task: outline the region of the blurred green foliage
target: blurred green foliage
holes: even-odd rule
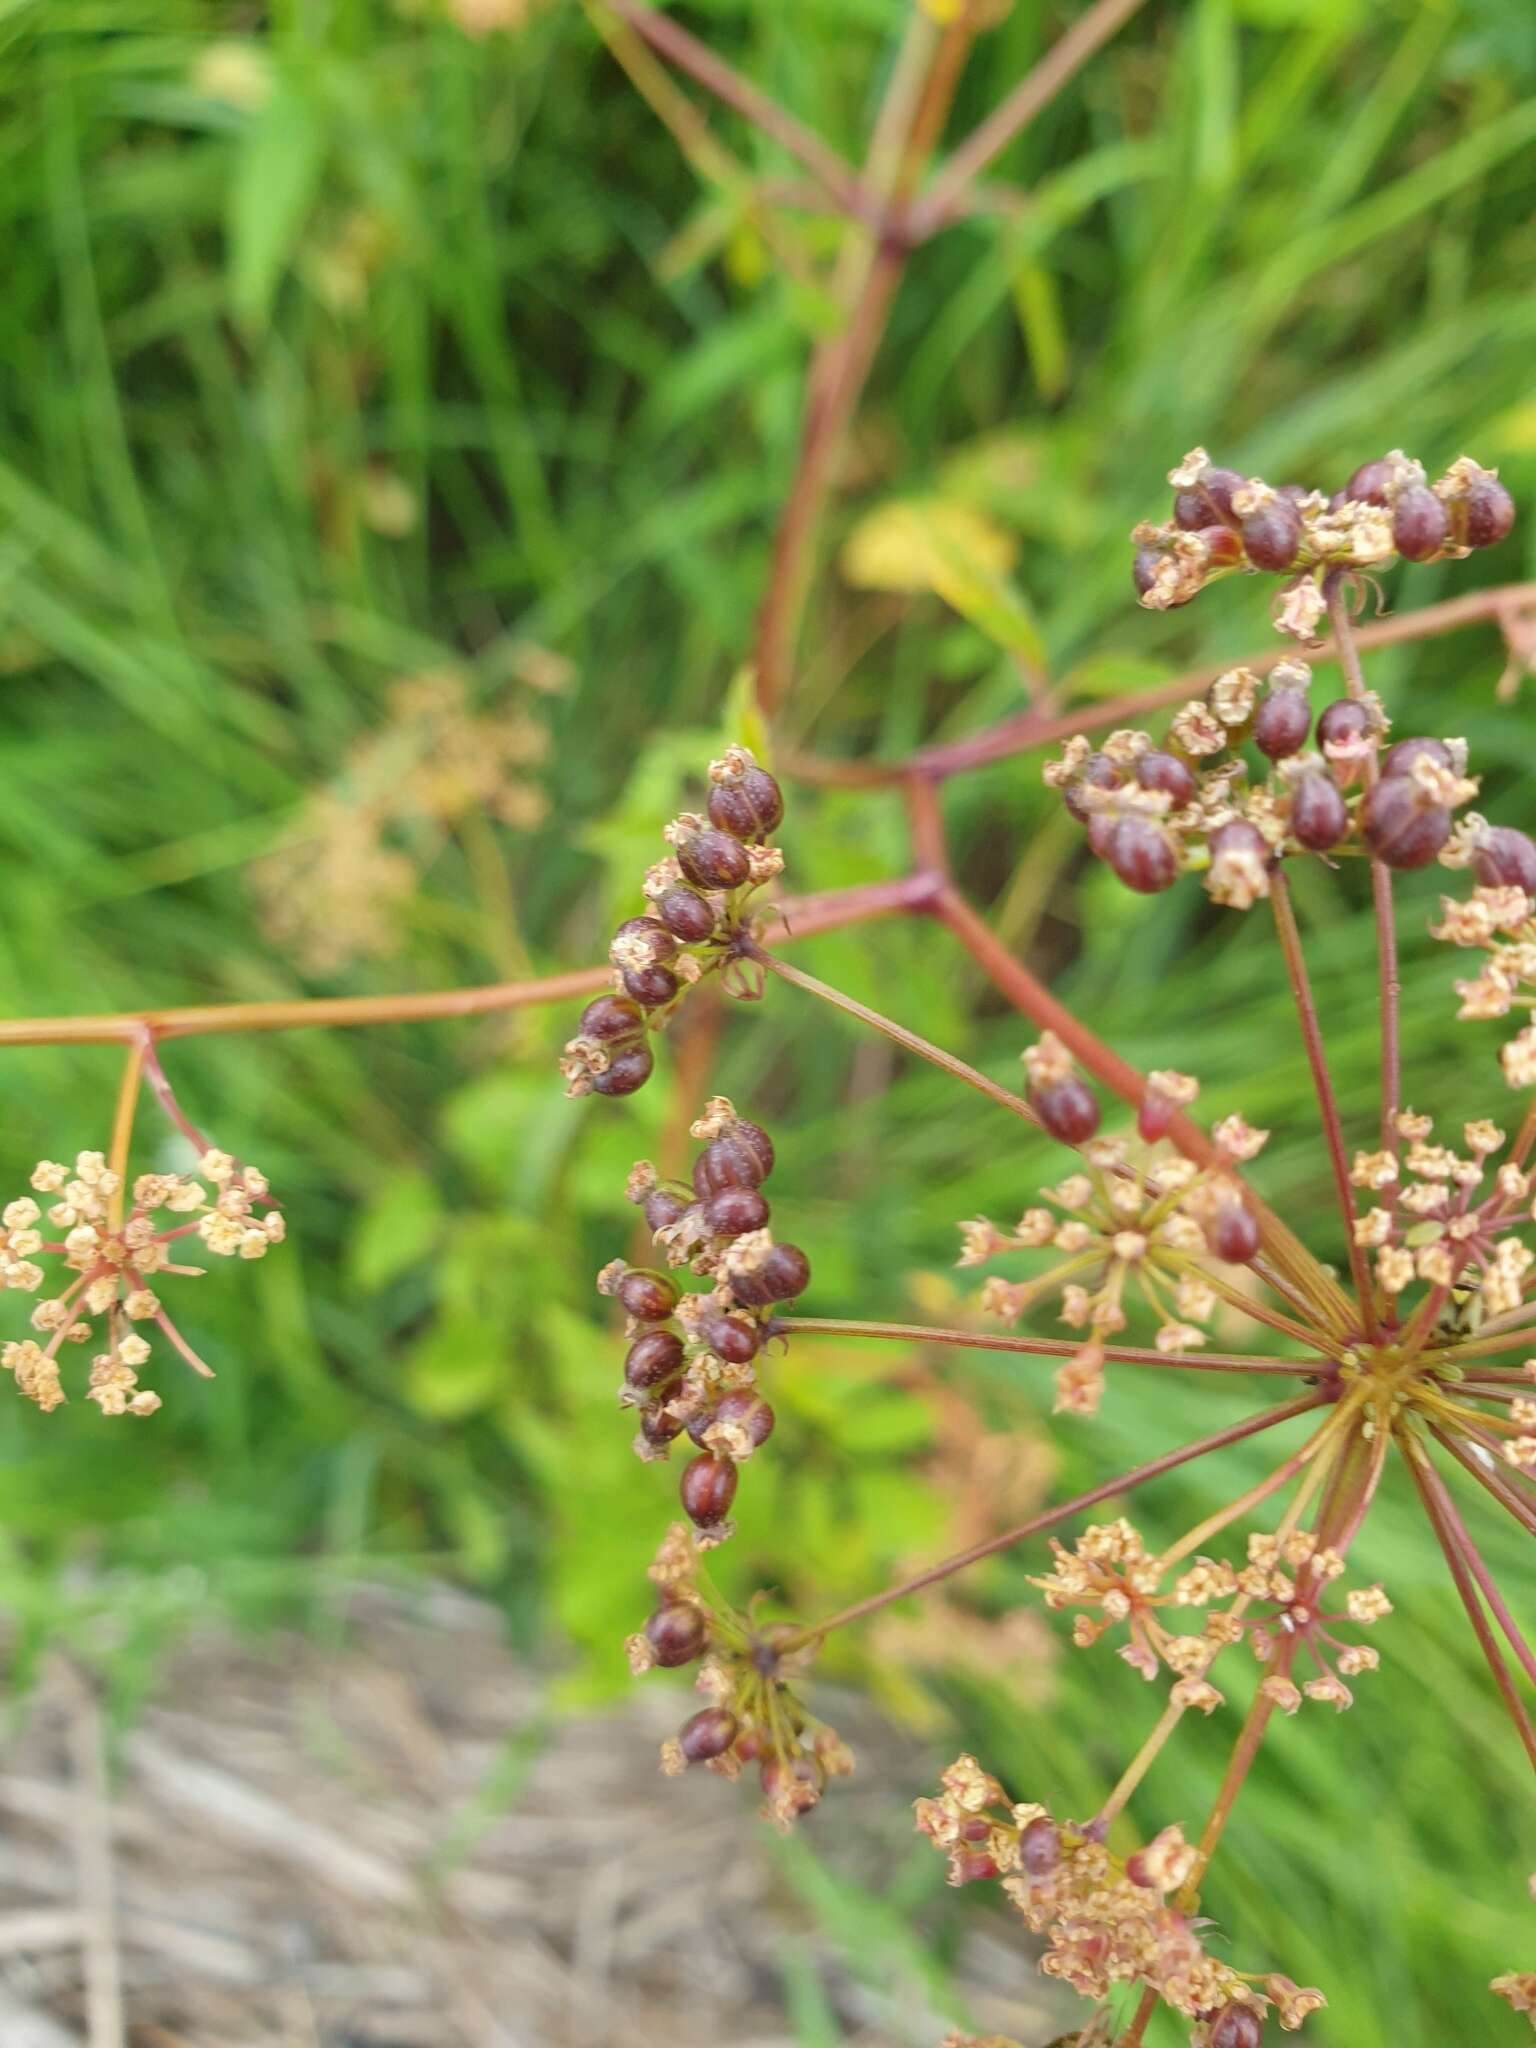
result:
[[[767,228],[749,188],[699,184],[574,5],[533,6],[514,33],[469,36],[443,11],[379,0],[22,0],[0,12],[5,289],[0,307],[0,654],[6,747],[0,973],[12,1014],[442,985],[588,962],[721,732],[794,454],[807,347],[826,327],[835,222],[798,214]],[[843,481],[831,541],[892,498],[934,500],[1007,536],[1009,564],[986,589],[913,596],[830,574],[815,607],[785,736],[832,752],[890,754],[1014,709],[1020,682],[1000,640],[1100,696],[1263,641],[1262,604],[1240,583],[1160,620],[1130,602],[1125,531],[1163,501],[1165,468],[1197,440],[1243,468],[1331,483],[1391,444],[1439,464],[1468,448],[1536,505],[1536,18],[1502,0],[1171,0],[1147,8],[998,166],[1028,200],[956,227],[913,259]],[[626,1105],[567,1105],[550,1078],[568,1016],[531,1012],[498,1022],[175,1043],[167,1062],[193,1114],[270,1173],[293,1225],[283,1253],[195,1288],[186,1328],[220,1371],[211,1385],[164,1380],[165,1412],[146,1427],[0,1405],[6,1512],[0,1582],[29,1655],[61,1630],[95,1652],[125,1695],[151,1681],[156,1644],[201,1612],[325,1614],[327,1589],[355,1568],[448,1570],[495,1594],[519,1640],[571,1646],[581,1689],[614,1690],[670,1482],[632,1459],[612,1403],[617,1351],[589,1278],[625,1242],[624,1173],[676,1116],[664,1081]],[[1275,1735],[1209,1897],[1249,1967],[1271,1960],[1331,1995],[1316,2038],[1350,2048],[1518,2038],[1484,1981],[1532,1959],[1524,1878],[1536,1849],[1516,1756],[1410,1503],[1393,1493],[1360,1548],[1400,1605],[1358,1710],[1336,1727],[1315,1708]],[[947,806],[964,881],[1064,994],[1136,1060],[1199,1068],[1210,1104],[1276,1128],[1262,1183],[1296,1217],[1326,1216],[1326,1177],[1277,963],[1257,920],[1210,916],[1197,890],[1144,903],[1086,870],[1026,760],[951,785]],[[716,1079],[780,1136],[776,1206],[816,1261],[815,1311],[932,1313],[959,1215],[1013,1212],[1054,1163],[1014,1129],[781,990],[727,1019]],[[473,812],[400,830],[412,877],[383,956],[310,976],[263,919],[251,864],[313,835],[315,792],[356,800],[357,748],[389,725],[400,678],[446,671],[477,710],[517,698],[549,735],[543,819],[508,827]],[[819,1352],[785,1384],[775,1453],[748,1475],[733,1573],[835,1605],[945,1538],[951,1510],[930,1476],[936,1408],[883,1361]],[[689,17],[750,73],[856,156],[905,15],[905,0],[707,0]],[[936,1681],[956,1729],[1019,1789],[1086,1811],[1151,1717],[1141,1681],[1115,1665],[1063,1672],[1043,1709],[975,1677]],[[1006,1075],[1022,1037],[935,931],[886,924],[806,944],[804,964]],[[1373,662],[1400,727],[1467,732],[1493,809],[1516,822],[1532,790],[1489,629]],[[1452,1026],[1454,968],[1422,940],[1434,875],[1404,885],[1411,1100],[1447,1118],[1505,1108],[1490,1028]],[[6,1185],[38,1158],[105,1142],[116,1069],[106,1049],[6,1052]],[[1358,1121],[1375,1094],[1367,912],[1355,876],[1299,888],[1328,1040]],[[1056,1432],[1064,1488],[1227,1419],[1228,1394],[1121,1375],[1098,1426]],[[906,854],[893,800],[795,791],[784,837],[796,887],[832,887],[897,871]],[[1065,10],[1024,1],[978,46],[952,128],[977,120],[1062,24]],[[952,1359],[944,1371],[992,1429],[1043,1430],[1039,1372]],[[1531,521],[1493,559],[1400,575],[1390,598],[1411,605],[1531,569]],[[1219,1727],[1156,1778],[1146,1823],[1196,1818],[1215,1788]],[[813,1875],[796,1881],[866,1964],[892,1933]],[[1205,1470],[1156,1488],[1142,1514],[1154,1543],[1211,1503]],[[946,1948],[960,1911],[919,1856],[899,1882]],[[1023,1595],[1024,1558],[997,1564],[976,1597],[999,1613]],[[804,1970],[791,1994],[809,2041],[837,2035]],[[1247,1448],[1222,1461],[1234,1490],[1260,1468]],[[724,120],[754,170],[782,167]]]

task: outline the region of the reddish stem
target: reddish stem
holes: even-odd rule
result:
[[[1069,1357],[1081,1350],[1083,1341],[1031,1338],[912,1324],[857,1321],[796,1316],[778,1319],[772,1327],[774,1335],[821,1334],[921,1343],[1051,1357]],[[1331,1361],[1322,1355],[1313,1361],[1250,1357],[1228,1353],[1171,1354],[1145,1348],[1105,1345],[1103,1354],[1108,1363],[1226,1373],[1312,1378],[1331,1372]]]
[[[1524,1638],[1442,1479],[1426,1459],[1422,1467],[1423,1484],[1434,1497],[1441,1516],[1458,1545],[1466,1566],[1529,1680],[1536,1685],[1536,1655]]]

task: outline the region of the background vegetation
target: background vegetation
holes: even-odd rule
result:
[[[794,450],[806,349],[826,326],[834,221],[764,214],[749,186],[700,184],[575,5],[367,0],[14,0],[0,12],[5,290],[0,299],[0,648],[5,748],[0,976],[13,1014],[471,982],[593,960],[680,795],[723,731]],[[1536,506],[1536,17],[1496,0],[1165,0],[1140,16],[998,167],[1028,204],[954,228],[913,261],[844,477],[832,540],[894,495],[959,505],[1009,562],[1016,628],[1075,693],[1113,692],[1264,641],[1262,603],[1239,582],[1164,620],[1132,606],[1124,535],[1194,441],[1247,469],[1332,483],[1391,444],[1437,464],[1470,449]],[[558,1645],[580,1690],[614,1690],[669,1483],[633,1461],[612,1404],[617,1352],[589,1277],[625,1241],[624,1170],[664,1136],[666,1086],[619,1106],[564,1103],[550,1065],[569,1016],[531,1013],[503,1022],[176,1044],[167,1061],[194,1114],[271,1173],[293,1225],[283,1254],[207,1284],[186,1323],[220,1377],[163,1385],[165,1412],[144,1427],[0,1405],[5,1520],[0,1583],[27,1658],[63,1631],[132,1699],[168,1633],[202,1612],[327,1614],[326,1588],[360,1568],[443,1572],[486,1589],[527,1647]],[[1283,1728],[1244,1802],[1213,1907],[1333,2000],[1316,2037],[1353,2048],[1519,2038],[1485,1979],[1531,1962],[1529,1792],[1434,1558],[1393,1499],[1362,1549],[1401,1607],[1355,1714]],[[744,1485],[740,1571],[834,1604],[1057,1473],[1064,1486],[1191,1434],[1227,1396],[1120,1379],[1097,1426],[1045,1432],[1042,1378],[1022,1363],[942,1364],[978,1418],[965,1426],[916,1362],[797,1350],[774,1457]],[[1025,760],[950,787],[966,880],[1012,939],[1134,1059],[1199,1067],[1213,1103],[1278,1129],[1265,1190],[1303,1216],[1321,1212],[1324,1175],[1276,961],[1256,922],[1207,916],[1198,890],[1144,904],[1089,871]],[[1017,1208],[1054,1163],[1014,1130],[779,990],[726,1020],[718,1080],[782,1134],[777,1208],[812,1254],[822,1312],[933,1314],[955,1299],[953,1221]],[[937,597],[857,588],[833,569],[817,603],[785,735],[835,753],[885,753],[975,727],[1019,702],[1015,665]],[[1026,1707],[1000,1678],[877,1637],[861,1672],[896,1709],[1084,1811],[1148,1711],[1136,1678],[1032,1663]],[[686,17],[850,154],[858,154],[907,0],[708,0]],[[882,925],[806,945],[806,964],[1003,1074],[1021,1042],[935,931]],[[1493,701],[1504,651],[1483,628],[1372,664],[1402,730],[1466,731],[1504,818],[1528,824],[1527,713]],[[804,1849],[790,1868],[866,1968],[941,1968],[958,1903],[895,1815],[887,1903],[829,1889]],[[4,1179],[106,1136],[116,1058],[89,1048],[5,1054]],[[1453,965],[1410,941],[1410,1100],[1447,1116],[1504,1105],[1490,1029],[1451,1025]],[[1329,1040],[1360,1106],[1375,1088],[1361,892],[1316,876],[1304,896]],[[793,790],[785,841],[799,888],[891,873],[904,856],[894,801]],[[1060,25],[1064,10],[1023,0],[979,46],[952,127],[977,119]],[[1536,519],[1491,559],[1399,577],[1394,604],[1531,573]],[[976,1586],[980,1662],[1006,1658],[1023,1559]],[[1164,1778],[1157,1816],[1194,1818],[1211,1793],[1214,1742]],[[1152,1537],[1194,1503],[1169,1481],[1145,1510]],[[1434,874],[1400,891],[1410,935],[1433,907]],[[933,1957],[902,1957],[906,1908],[920,1909]],[[720,131],[758,168],[779,168],[729,122]],[[495,804],[476,776],[499,726]]]

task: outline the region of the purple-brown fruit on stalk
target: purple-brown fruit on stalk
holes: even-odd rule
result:
[[[1299,550],[1302,536],[1302,524],[1294,504],[1279,498],[1261,507],[1244,520],[1241,529],[1243,548],[1254,566],[1264,570],[1281,571],[1292,567]]]
[[[1449,810],[1433,803],[1411,778],[1400,774],[1383,778],[1367,791],[1360,810],[1361,832],[1370,851],[1387,866],[1407,870],[1420,868],[1433,862],[1450,837],[1453,821]]]
[[[624,1379],[630,1388],[640,1390],[651,1388],[673,1377],[682,1368],[685,1353],[682,1342],[674,1332],[658,1329],[644,1332],[631,1346],[624,1361]]]
[[[700,1657],[707,1640],[707,1624],[701,1611],[689,1601],[667,1601],[654,1611],[645,1624],[644,1633],[658,1667],[678,1668]]]
[[[764,1795],[776,1806],[787,1804],[795,1810],[804,1810],[815,1804],[825,1788],[826,1776],[823,1766],[812,1754],[800,1753],[789,1757],[769,1756],[762,1763],[759,1776]]]
[[[1496,477],[1486,476],[1471,483],[1463,502],[1463,533],[1467,545],[1476,548],[1492,545],[1503,539],[1512,528],[1516,514],[1515,502],[1507,489]]]
[[[673,1188],[657,1186],[651,1189],[645,1195],[641,1205],[642,1213],[646,1224],[653,1234],[676,1223],[691,1205],[687,1196]]]
[[[710,791],[707,808],[712,824],[742,841],[762,841],[783,819],[784,807],[781,789],[775,777],[754,764],[743,770],[740,776],[729,782],[715,785]]]
[[[1493,827],[1488,830],[1473,855],[1472,866],[1478,882],[1488,886],[1509,886],[1521,888],[1527,895],[1536,896],[1536,841],[1523,832],[1511,827]]]
[[[1129,815],[1116,821],[1106,841],[1103,856],[1122,882],[1139,893],[1157,893],[1172,885],[1180,871],[1180,856],[1172,838],[1151,820],[1135,815]]]
[[[617,995],[603,995],[590,1002],[580,1016],[578,1028],[581,1036],[605,1044],[618,1042],[639,1036],[644,1031],[644,1019],[638,1005],[633,1001]]]
[[[1385,506],[1388,502],[1388,488],[1393,474],[1391,465],[1384,460],[1375,460],[1361,465],[1350,478],[1344,489],[1345,501],[1362,502]]]
[[[612,1054],[608,1066],[603,1072],[593,1075],[591,1083],[593,1092],[606,1097],[621,1097],[634,1093],[649,1079],[654,1067],[654,1059],[649,1047],[642,1044],[627,1047]]]
[[[1059,1867],[1061,1855],[1060,1831],[1055,1822],[1045,1815],[1039,1815],[1026,1824],[1020,1833],[1018,1847],[1020,1865],[1029,1877],[1039,1880],[1050,1875]]]
[[[615,932],[610,947],[610,958],[615,966],[623,967],[636,964],[653,965],[665,962],[674,956],[677,950],[676,938],[661,920],[652,916],[637,916],[622,923]]]
[[[1289,822],[1290,832],[1300,845],[1312,851],[1325,852],[1339,844],[1348,832],[1349,816],[1344,797],[1332,777],[1321,770],[1301,775],[1292,789]]]
[[[640,1431],[647,1443],[658,1450],[666,1447],[681,1434],[684,1426],[683,1418],[663,1404],[644,1408],[640,1417]]]
[[[624,970],[622,977],[626,993],[644,1008],[651,1009],[662,1007],[676,997],[681,985],[678,978],[669,967],[653,965],[644,968]]]
[[[1030,1090],[1029,1101],[1045,1130],[1062,1142],[1075,1145],[1085,1142],[1100,1126],[1100,1106],[1092,1089],[1077,1076],[1069,1074]]]
[[[1213,1251],[1217,1257],[1228,1263],[1247,1264],[1254,1258],[1260,1247],[1259,1227],[1251,1212],[1241,1200],[1235,1199],[1221,1203],[1206,1232]]]
[[[733,1238],[764,1227],[770,1215],[769,1204],[757,1188],[728,1187],[709,1199],[703,1210],[705,1224],[713,1236]]]
[[[1247,481],[1240,473],[1230,468],[1213,467],[1206,470],[1197,484],[1179,489],[1174,499],[1174,523],[1184,530],[1196,530],[1211,525],[1213,518],[1218,522],[1233,519],[1232,493]]]
[[[1251,735],[1258,749],[1272,760],[1284,759],[1300,751],[1305,744],[1311,728],[1312,713],[1305,690],[1293,686],[1270,689],[1255,711]]]
[[[1137,758],[1133,771],[1137,782],[1145,789],[1163,792],[1169,796],[1175,809],[1181,809],[1193,800],[1198,788],[1197,778],[1187,763],[1171,753],[1150,749]]]
[[[1416,760],[1427,759],[1437,768],[1451,770],[1454,765],[1450,750],[1443,741],[1432,737],[1409,737],[1396,742],[1382,756],[1379,769],[1380,776],[1384,778],[1409,774]]]
[[[1092,815],[1081,794],[1084,787],[1108,789],[1119,787],[1122,779],[1120,773],[1108,756],[1099,751],[1088,755],[1080,773],[1073,782],[1065,786],[1062,793],[1064,803],[1069,813],[1081,823],[1087,822]]]
[[[712,936],[716,927],[716,912],[703,895],[689,886],[679,883],[665,890],[655,904],[657,919],[678,939],[686,943],[702,943]]]
[[[1213,566],[1232,566],[1242,559],[1244,550],[1242,540],[1228,527],[1220,525],[1200,529],[1197,537],[1204,543],[1209,564]]]
[[[810,1264],[804,1252],[794,1244],[782,1243],[770,1247],[758,1270],[758,1278],[766,1290],[768,1302],[790,1300],[803,1293],[810,1280]]]
[[[760,1337],[757,1325],[743,1316],[720,1312],[704,1316],[699,1323],[699,1333],[707,1347],[728,1364],[747,1364],[755,1357],[760,1347]]]
[[[615,1289],[616,1298],[629,1315],[639,1321],[662,1322],[672,1315],[678,1300],[678,1287],[668,1276],[654,1270],[631,1268],[619,1280]]]
[[[1399,494],[1393,508],[1393,540],[1398,553],[1411,562],[1421,562],[1431,559],[1442,550],[1449,532],[1449,519],[1444,503],[1424,485],[1411,485]]]
[[[1251,2005],[1234,2003],[1225,2007],[1212,2022],[1208,2037],[1209,2048],[1260,2048],[1263,2032],[1263,2018]]]
[[[739,1727],[737,1717],[727,1709],[718,1706],[702,1709],[684,1723],[677,1736],[678,1746],[688,1763],[708,1762],[724,1754],[736,1739]]]
[[[704,1198],[730,1187],[756,1187],[771,1174],[775,1155],[771,1140],[760,1126],[738,1118],[707,1144],[694,1165],[692,1177],[696,1192]]]
[[[1325,707],[1319,717],[1317,727],[1318,742],[1324,747],[1351,743],[1359,740],[1372,730],[1372,721],[1368,709],[1356,699],[1337,699]]]
[[[692,1459],[683,1472],[680,1484],[680,1498],[684,1511],[697,1526],[707,1529],[718,1525],[727,1517],[736,1494],[738,1479],[736,1466],[729,1460],[706,1453]]]
[[[677,849],[677,860],[686,879],[702,889],[733,889],[748,881],[751,870],[750,858],[743,844],[726,832],[713,828],[695,833],[683,840]]]
[[[711,1415],[707,1427],[725,1424],[741,1430],[754,1449],[762,1446],[773,1433],[776,1417],[772,1406],[760,1395],[748,1388],[737,1388],[728,1391],[720,1398]]]
[[[1162,557],[1161,551],[1150,548],[1140,548],[1134,554],[1132,566],[1132,582],[1138,595],[1145,596],[1153,587]]]
[[[1157,1090],[1149,1087],[1144,1094],[1137,1110],[1137,1127],[1139,1135],[1149,1144],[1154,1143],[1166,1135],[1177,1112],[1177,1106]]]

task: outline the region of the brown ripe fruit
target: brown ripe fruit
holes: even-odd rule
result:
[[[1104,857],[1121,881],[1139,893],[1157,893],[1171,886],[1179,874],[1180,856],[1177,847],[1167,833],[1149,819],[1130,815],[1116,821],[1104,842]]]
[[[703,1709],[684,1723],[678,1734],[677,1741],[684,1758],[690,1763],[708,1762],[724,1754],[736,1740],[739,1724],[736,1716],[727,1709],[717,1706]]]
[[[677,950],[676,938],[662,921],[653,916],[637,916],[622,923],[615,931],[610,948],[610,958],[615,966],[623,967],[636,964],[653,965],[665,962],[674,956]]]
[[[1321,771],[1302,775],[1293,787],[1288,828],[1301,846],[1313,851],[1324,852],[1339,844],[1348,832],[1349,816],[1344,797],[1332,777]]]
[[[722,1312],[705,1316],[700,1322],[699,1332],[708,1348],[727,1363],[747,1364],[755,1357],[760,1347],[760,1337],[757,1325],[746,1317]]]
[[[736,1388],[725,1393],[717,1404],[712,1417],[712,1424],[723,1423],[742,1430],[754,1448],[760,1448],[772,1435],[776,1420],[772,1406],[761,1396],[747,1388]]]
[[[1228,527],[1219,525],[1200,529],[1198,537],[1205,545],[1208,563],[1212,566],[1232,566],[1242,560],[1244,551],[1243,543],[1238,534]]]
[[[640,1036],[644,1029],[644,1018],[639,1006],[633,1001],[617,995],[603,995],[591,1002],[581,1014],[578,1027],[580,1035],[601,1043],[609,1044]]]
[[[695,1191],[704,1198],[730,1187],[756,1187],[771,1174],[775,1156],[772,1143],[761,1127],[739,1118],[708,1143],[694,1164],[692,1176]]]
[[[1430,802],[1410,777],[1400,774],[1383,778],[1367,791],[1360,810],[1361,833],[1371,853],[1389,867],[1408,870],[1421,868],[1433,862],[1450,837],[1453,821],[1449,810]]]
[[[737,1489],[738,1477],[735,1465],[729,1460],[706,1453],[692,1459],[683,1472],[680,1484],[680,1498],[684,1511],[697,1526],[707,1529],[717,1526],[728,1517]]]
[[[1317,734],[1319,744],[1325,747],[1358,741],[1372,729],[1371,717],[1365,706],[1354,699],[1344,698],[1332,702],[1324,708],[1318,719]]]
[[[653,965],[640,969],[623,970],[623,980],[626,993],[645,1009],[659,1008],[672,1001],[678,993],[681,985],[677,976],[667,966]]]
[[[777,1807],[797,1812],[807,1810],[817,1802],[825,1788],[826,1774],[820,1762],[812,1755],[802,1753],[788,1757],[768,1756],[760,1767],[760,1782],[766,1798]]]
[[[703,1652],[707,1639],[707,1624],[701,1611],[690,1602],[668,1601],[657,1608],[645,1623],[644,1632],[657,1665],[663,1668],[678,1668],[694,1660]]]
[[[764,840],[782,820],[784,813],[782,792],[775,778],[766,771],[754,765],[745,769],[738,779],[711,787],[707,808],[711,822],[720,829],[743,841],[756,842]]]
[[[624,1361],[624,1379],[629,1388],[638,1390],[649,1389],[669,1379],[681,1369],[685,1357],[683,1342],[674,1332],[658,1329],[644,1332],[630,1347]]]
[[[1260,1248],[1260,1235],[1257,1222],[1242,1200],[1234,1199],[1221,1204],[1207,1230],[1212,1252],[1227,1263],[1248,1264]]]
[[[677,849],[677,859],[686,879],[703,889],[734,889],[748,881],[751,870],[750,860],[743,843],[720,829],[706,829],[685,839]]]
[[[691,1205],[687,1196],[672,1188],[656,1187],[646,1193],[641,1205],[643,1217],[648,1228],[655,1233],[677,1222]]]
[[[1517,887],[1536,897],[1536,842],[1523,832],[1510,827],[1494,827],[1489,829],[1473,856],[1472,866],[1478,882],[1488,886],[1508,886]]]
[[[1029,1101],[1046,1131],[1064,1143],[1075,1145],[1085,1142],[1100,1127],[1100,1105],[1092,1089],[1076,1075],[1069,1075],[1030,1091]]]
[[[1301,545],[1302,523],[1294,505],[1289,501],[1279,498],[1248,516],[1241,528],[1242,543],[1249,560],[1255,567],[1269,571],[1285,571],[1294,564]]]
[[[1051,1875],[1060,1864],[1061,1850],[1060,1833],[1056,1823],[1047,1816],[1041,1815],[1031,1820],[1021,1831],[1018,1844],[1020,1865],[1028,1876],[1037,1880]]]
[[[1260,2048],[1263,2032],[1263,2016],[1248,2004],[1229,2004],[1214,2018],[1208,2036],[1208,2048]]]
[[[593,1076],[591,1085],[594,1093],[607,1097],[622,1097],[634,1093],[649,1079],[654,1067],[654,1058],[648,1046],[641,1044],[625,1048],[612,1054],[606,1070]]]
[[[639,1321],[662,1322],[672,1315],[679,1297],[677,1285],[667,1276],[654,1270],[632,1268],[621,1277],[615,1290],[617,1300],[629,1315]]]
[[[1399,494],[1393,508],[1393,537],[1398,553],[1408,561],[1421,562],[1434,558],[1445,545],[1449,531],[1449,520],[1445,506],[1433,492],[1423,485],[1412,485]]]
[[[769,1219],[770,1207],[758,1188],[730,1187],[713,1196],[704,1206],[703,1219],[710,1233],[716,1237],[734,1238],[764,1227]]]
[[[1088,757],[1077,780],[1065,786],[1062,792],[1063,801],[1069,813],[1081,823],[1086,823],[1092,814],[1084,801],[1082,792],[1085,787],[1109,789],[1120,787],[1122,777],[1107,755],[1096,751]]]
[[[657,1405],[643,1410],[640,1419],[641,1433],[649,1445],[662,1450],[680,1435],[684,1426],[683,1419],[668,1407]]]
[[[1174,499],[1174,523],[1189,532],[1233,519],[1232,495],[1246,480],[1241,473],[1229,468],[1213,467],[1205,472],[1198,484],[1179,490]]]
[[[1284,759],[1298,752],[1305,746],[1311,727],[1311,708],[1305,690],[1293,687],[1271,688],[1254,713],[1252,737],[1259,750],[1272,760]]]
[[[1136,759],[1133,771],[1137,782],[1145,789],[1163,792],[1169,796],[1175,809],[1181,809],[1192,801],[1198,789],[1197,778],[1188,764],[1173,754],[1150,748]]]
[[[1388,503],[1388,488],[1392,473],[1390,465],[1384,460],[1375,460],[1361,465],[1353,474],[1344,488],[1345,501],[1364,502],[1384,506]]]
[[[667,889],[656,902],[656,917],[677,939],[690,944],[703,943],[713,935],[716,925],[715,911],[704,896],[694,889],[680,883]]]
[[[1467,545],[1476,548],[1494,545],[1511,531],[1516,515],[1515,502],[1507,489],[1496,477],[1486,476],[1474,482],[1469,488],[1463,504],[1463,533]]]
[[[1454,766],[1450,750],[1443,741],[1432,737],[1409,737],[1394,743],[1381,758],[1379,772],[1383,778],[1408,774],[1418,759],[1427,759],[1436,767],[1449,770]]]

